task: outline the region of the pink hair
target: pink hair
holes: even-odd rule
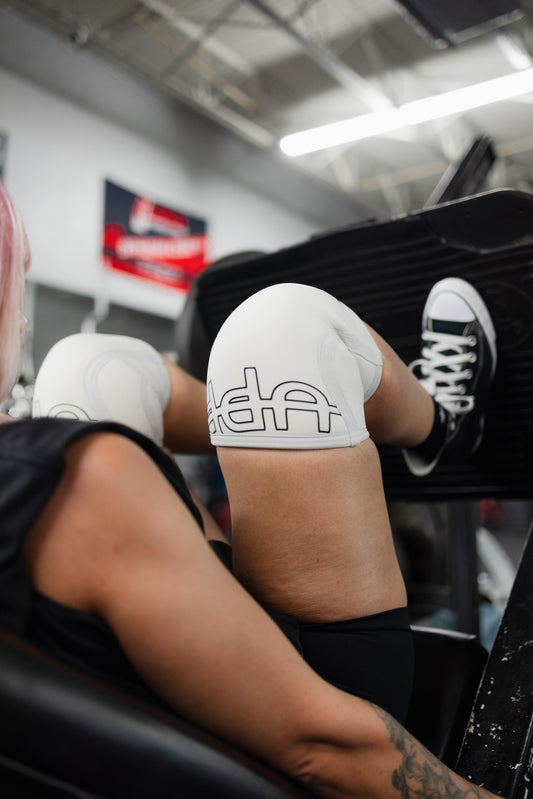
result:
[[[20,353],[22,337],[22,322],[24,302],[24,283],[26,262],[29,255],[27,239],[22,219],[0,181],[0,353],[0,402],[6,399],[17,377],[20,363]]]

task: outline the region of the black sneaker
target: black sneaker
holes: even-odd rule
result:
[[[414,475],[425,476],[432,471],[442,456],[463,460],[476,451],[483,436],[484,418],[489,392],[497,361],[495,332],[488,310],[478,292],[467,282],[458,278],[446,278],[435,284],[430,292],[423,311],[421,357],[413,362],[409,367],[438,405],[445,409],[448,417],[446,434],[442,445],[431,458],[425,457],[415,448],[402,450],[408,468]]]

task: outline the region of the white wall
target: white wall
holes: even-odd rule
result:
[[[126,188],[208,220],[212,257],[243,249],[274,249],[300,240],[316,230],[317,226],[219,175],[196,171],[174,152],[69,102],[4,70],[0,70],[0,125],[8,134],[5,182],[24,215],[33,249],[32,279],[42,283],[89,295],[98,290],[103,277],[99,254],[103,215],[104,181],[107,177]],[[114,301],[175,317],[179,303],[177,292],[155,288],[131,279],[117,277],[105,280]]]
[[[4,181],[24,215],[33,249],[32,278],[38,282],[88,295],[104,292],[113,302],[175,318],[183,300],[176,292],[103,272],[99,253],[103,214],[104,182],[107,178],[128,189],[207,220],[213,258],[244,249],[274,250],[295,243],[333,224],[346,222],[332,204],[330,217],[319,210],[315,199],[296,211],[294,201],[272,198],[274,175],[255,188],[245,175],[268,169],[251,148],[180,107],[85,53],[77,53],[45,32],[0,11],[0,62],[0,129],[8,135]],[[99,85],[102,92],[102,103],[108,102],[108,109],[98,111]],[[45,71],[52,57],[57,74]],[[115,118],[111,118],[112,94],[115,98]],[[5,22],[12,26],[10,39],[6,30]],[[73,82],[73,71],[79,73],[78,83]],[[58,89],[62,77],[69,82]],[[24,39],[17,46],[12,37]],[[37,81],[39,65],[44,72]]]

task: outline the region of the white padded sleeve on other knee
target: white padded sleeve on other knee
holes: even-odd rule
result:
[[[353,311],[326,292],[310,286],[286,283],[272,286],[256,293],[241,304],[226,320],[215,339],[210,355],[207,379],[209,428],[212,443],[217,446],[295,449],[314,449],[353,446],[368,438],[363,405],[372,396],[380,382],[382,370],[382,355],[367,327]]]
[[[75,334],[59,341],[51,349],[44,360],[36,379],[33,404],[33,416],[61,417],[97,421],[109,420],[122,423],[142,433],[161,445],[163,441],[163,413],[170,398],[170,378],[160,354],[147,343],[130,336],[95,334]]]

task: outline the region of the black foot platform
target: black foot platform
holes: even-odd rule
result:
[[[499,359],[484,443],[474,459],[459,466],[440,465],[435,474],[423,479],[410,476],[398,451],[382,450],[385,486],[389,498],[405,498],[518,497],[530,496],[533,437],[533,195],[507,190],[499,190],[456,201],[382,223],[374,222],[336,231],[268,255],[254,255],[240,264],[228,259],[219,267],[213,266],[199,277],[189,298],[185,314],[178,327],[178,346],[181,364],[199,377],[205,378],[209,348],[224,319],[245,298],[265,286],[284,281],[306,283],[325,289],[355,310],[388,340],[407,363],[418,356],[422,308],[432,284],[446,276],[459,276],[473,283],[487,303],[497,331]]]

